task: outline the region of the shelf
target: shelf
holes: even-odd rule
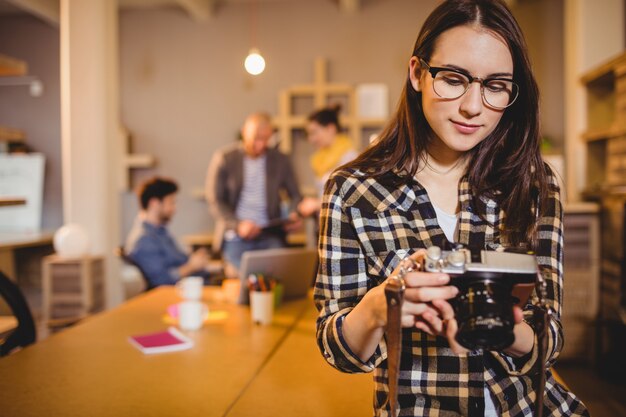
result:
[[[23,142],[26,136],[24,132],[20,130],[4,126],[0,126],[0,141]]]
[[[28,70],[28,66],[26,62],[4,55],[0,54],[0,76],[22,76],[27,74]]]
[[[582,83],[587,85],[600,82],[612,80],[613,76],[613,72],[616,67],[626,64],[626,55],[621,55],[604,63],[582,75],[581,80]]]
[[[595,213],[598,213],[600,210],[600,205],[596,203],[588,202],[573,202],[571,203],[565,203],[563,207],[564,213],[569,214]]]
[[[351,137],[357,150],[364,148],[367,143],[365,136],[369,137],[374,129],[382,129],[387,122],[386,118],[361,117],[357,110],[357,96],[355,87],[346,83],[330,83],[328,80],[327,61],[321,58],[315,60],[314,79],[311,84],[297,84],[280,91],[278,98],[279,104],[279,113],[272,121],[277,130],[280,142],[280,150],[288,154],[292,152],[294,147],[294,131],[305,129],[307,122],[307,115],[326,106],[337,104],[341,104],[343,113],[340,117],[340,122],[349,137]]]
[[[128,168],[150,168],[156,166],[156,159],[154,156],[146,154],[127,154],[125,157],[125,163]]]
[[[626,126],[612,126],[614,127],[592,129],[587,131],[582,134],[582,139],[587,142],[590,142],[604,140],[620,136],[626,135]]]

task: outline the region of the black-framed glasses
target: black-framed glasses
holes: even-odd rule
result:
[[[500,77],[489,77],[485,78],[475,77],[467,73],[460,70],[444,67],[432,67],[423,59],[419,57],[420,63],[427,68],[433,79],[433,89],[436,95],[444,99],[448,99],[452,100],[461,97],[469,88],[474,81],[478,81],[481,86],[481,94],[486,105],[496,109],[504,109],[512,105],[518,96],[519,91],[519,87],[512,79]]]

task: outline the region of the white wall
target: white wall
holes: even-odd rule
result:
[[[268,62],[266,72],[255,79],[245,73],[242,64],[250,46],[249,9],[245,4],[230,4],[219,9],[217,17],[205,23],[194,23],[178,10],[126,11],[121,14],[121,77],[123,122],[135,136],[136,151],[155,154],[159,160],[158,169],[136,172],[135,179],[157,173],[177,177],[182,187],[178,208],[187,214],[174,219],[173,228],[179,234],[212,228],[204,203],[189,196],[193,188],[203,185],[206,167],[212,152],[235,138],[241,122],[247,113],[261,108],[274,113],[278,110],[278,91],[292,85],[312,82],[314,57],[327,57],[330,66],[329,81],[348,83],[383,82],[389,86],[390,108],[394,109],[406,75],[406,66],[419,28],[437,1],[389,0],[365,3],[357,15],[342,14],[331,1],[301,2],[270,2],[258,6],[258,46]],[[545,130],[559,142],[563,139],[562,86],[562,0],[547,2],[518,2],[514,11],[531,42],[530,51],[543,92],[543,114]],[[308,145],[301,139],[295,145],[296,168],[301,179],[306,180]],[[124,229],[128,229],[136,204],[132,195],[126,197]]]
[[[134,151],[156,155],[158,162],[156,169],[136,170],[133,174],[134,183],[154,173],[175,177],[181,185],[179,211],[171,227],[177,235],[211,229],[212,225],[204,202],[191,197],[192,190],[203,185],[206,168],[212,152],[235,138],[241,122],[247,113],[261,108],[274,113],[278,110],[277,91],[292,85],[312,82],[314,57],[321,56],[329,60],[329,81],[350,83],[381,82],[388,84],[390,95],[390,109],[394,110],[406,73],[406,66],[417,32],[437,0],[395,0],[365,1],[359,14],[342,14],[332,1],[269,2],[258,5],[257,42],[268,63],[266,72],[255,79],[244,73],[242,62],[251,44],[249,5],[239,3],[222,5],[214,18],[202,23],[195,22],[179,9],[127,10],[120,13],[120,92],[122,121],[134,136]],[[0,17],[0,51],[25,59],[31,64],[32,72],[44,78],[48,90],[42,99],[20,98],[0,89],[0,123],[25,129],[34,148],[47,154],[49,161],[44,208],[44,227],[52,228],[61,225],[60,134],[58,79],[58,31],[31,17]],[[514,11],[527,35],[531,54],[542,93],[544,130],[557,140],[563,137],[562,36],[562,0],[538,1],[517,1]],[[129,192],[123,198],[122,236],[126,233],[136,210],[135,197]],[[309,164],[303,159],[308,150],[306,142],[301,139],[296,143],[297,167],[300,177],[305,177]]]

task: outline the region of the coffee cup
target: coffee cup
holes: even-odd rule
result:
[[[203,322],[208,313],[208,307],[203,303],[199,301],[185,301],[178,304],[178,323],[180,328],[184,330],[196,330],[202,327]]]
[[[179,294],[183,299],[188,300],[199,300],[202,298],[203,288],[203,278],[198,276],[190,276],[183,278],[177,282],[176,286]]]

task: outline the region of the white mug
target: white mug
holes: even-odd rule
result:
[[[179,327],[184,330],[196,330],[202,327],[204,319],[208,313],[208,307],[204,303],[197,301],[185,301],[178,304],[178,319]]]
[[[183,299],[188,300],[200,300],[202,296],[203,290],[203,278],[198,276],[192,276],[184,278],[177,282],[176,286],[179,294]]]

